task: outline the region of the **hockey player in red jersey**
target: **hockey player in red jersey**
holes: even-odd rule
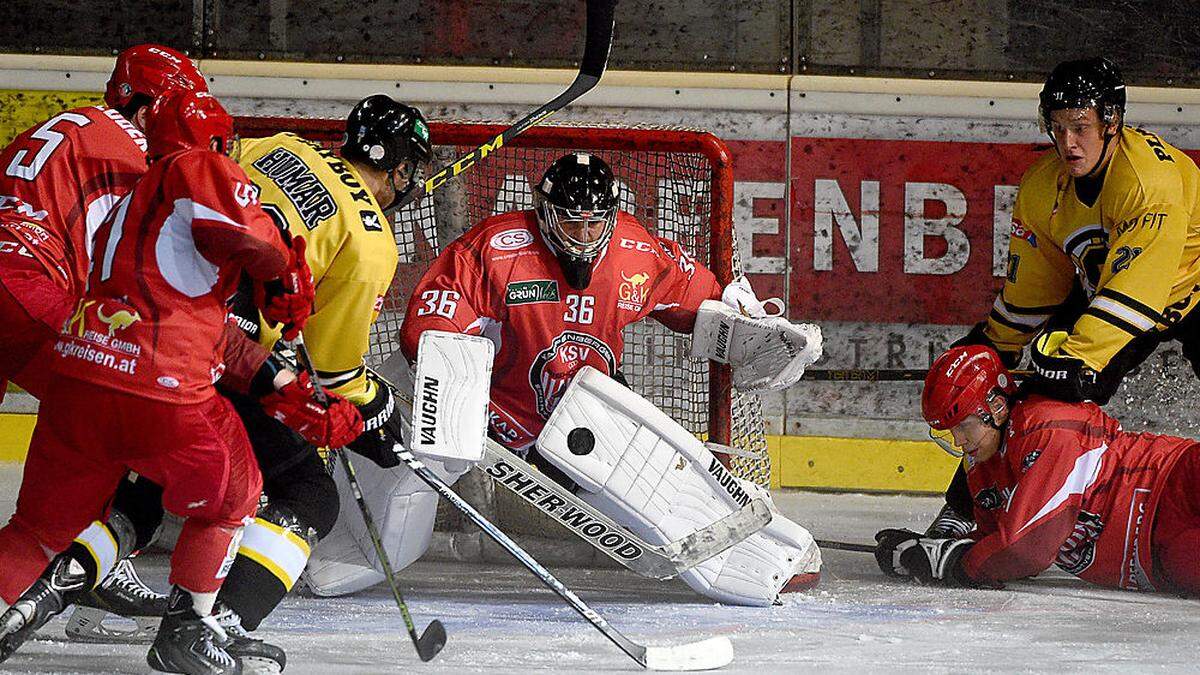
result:
[[[169,672],[240,673],[240,663],[223,650],[220,629],[209,614],[244,523],[256,509],[262,481],[243,427],[227,400],[215,394],[213,383],[224,371],[225,303],[243,273],[263,284],[286,275],[304,277],[303,251],[289,251],[273,221],[258,207],[257,194],[242,170],[223,154],[232,142],[232,120],[210,95],[183,91],[158,97],[147,117],[151,168],[100,227],[86,294],[77,304],[55,345],[57,375],[45,392],[13,518],[0,532],[0,599],[11,605],[47,564],[47,553],[61,551],[86,524],[99,517],[127,470],[138,471],[163,487],[163,505],[186,518],[172,561],[172,597],[147,661],[152,667]],[[309,308],[292,300],[299,288],[279,284],[263,295],[264,312],[273,320],[299,326]],[[345,442],[336,420],[348,405],[341,401],[336,410],[324,411],[328,442]],[[303,382],[282,388],[277,397],[294,402]]]
[[[162,93],[176,89],[207,91],[204,79],[186,55],[161,45],[139,45],[121,53],[105,93],[105,106],[89,106],[65,111],[23,132],[0,153],[0,340],[0,381],[10,378],[37,397],[43,392],[49,369],[41,362],[31,363],[57,334],[86,284],[92,236],[112,207],[146,171],[146,142],[142,132],[147,108]]]
[[[650,317],[676,332],[694,334],[692,355],[731,362],[734,383],[742,389],[784,388],[794,382],[820,354],[820,332],[815,326],[797,326],[780,317],[768,317],[744,280],[723,289],[711,271],[690,256],[679,242],[654,236],[631,214],[620,210],[616,183],[610,167],[598,156],[577,151],[554,161],[534,188],[534,209],[502,214],[485,219],[445,248],[414,288],[401,331],[401,350],[410,362],[416,362],[423,332],[436,331],[482,335],[494,344],[489,403],[489,434],[563,484],[572,484],[565,467],[545,453],[539,437],[568,388],[590,367],[607,378],[619,378],[626,326]],[[770,605],[782,588],[799,589],[816,582],[820,554],[806,530],[778,515],[774,525],[787,529],[779,540],[742,543],[680,575],[699,592],[730,603]],[[429,539],[436,496],[399,469],[390,483],[366,466],[361,479],[373,496],[387,500],[374,506],[404,531],[383,531],[393,566],[404,566],[420,555]],[[336,595],[360,589],[382,578],[355,551],[366,537],[356,523],[343,518],[314,554],[305,573],[309,588],[320,595]],[[710,523],[733,510],[717,514],[637,514],[640,524],[662,535],[674,522]],[[681,439],[700,445],[695,462],[681,462],[690,467],[709,466],[713,455],[673,421]],[[695,481],[699,501],[720,503],[721,496],[708,493],[710,476],[701,470]],[[732,583],[731,570],[740,554],[754,560],[755,571]],[[446,467],[451,481],[467,469]],[[677,480],[664,478],[676,495]],[[667,504],[670,497],[645,501]],[[738,480],[722,473],[729,485]]]
[[[599,157],[582,153],[566,155],[549,169],[536,190],[540,213],[530,210],[502,214],[485,220],[446,248],[413,291],[401,333],[401,347],[410,361],[415,361],[419,336],[428,329],[483,334],[498,344],[491,394],[490,431],[508,447],[523,451],[531,446],[562,390],[581,367],[588,365],[613,376],[619,372],[625,327],[649,316],[677,332],[690,332],[701,302],[722,297],[722,289],[712,272],[692,258],[677,242],[652,236],[631,214],[618,210],[612,172]],[[608,191],[584,218],[557,204],[555,197],[585,192],[584,187]]]
[[[150,104],[163,93],[177,89],[207,91],[205,80],[187,56],[164,45],[144,44],[128,48],[119,55],[104,95],[105,106],[87,106],[62,112],[19,134],[0,154],[0,345],[0,399],[9,379],[40,398],[50,376],[51,346],[85,287],[93,234],[113,206],[146,171],[145,115]],[[128,563],[121,563],[99,587],[77,599],[83,604],[129,615],[160,615],[166,601],[139,581]],[[114,539],[110,524],[97,523],[83,532],[77,546],[82,560]],[[125,491],[121,501],[131,501],[141,493],[133,489]],[[104,577],[110,570],[92,569],[88,574]],[[147,523],[139,529],[152,532],[157,523]],[[0,643],[0,656],[8,646]]]
[[[954,444],[968,456],[967,479],[978,527],[968,538],[933,538],[907,530],[887,529],[877,534],[876,558],[885,574],[938,584],[997,587],[1008,581],[1038,574],[1053,564],[1089,582],[1115,588],[1200,595],[1200,569],[1195,556],[1200,547],[1200,503],[1194,487],[1200,480],[1200,443],[1190,439],[1126,431],[1094,403],[1066,403],[1035,394],[1026,397],[1018,394],[998,354],[986,346],[964,346],[950,349],[931,365],[922,396],[922,413],[933,429],[950,432]]]

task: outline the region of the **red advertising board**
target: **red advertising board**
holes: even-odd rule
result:
[[[794,319],[932,324],[970,324],[984,317],[1001,283],[1006,261],[1012,202],[1022,174],[1040,153],[1050,151],[1048,145],[860,139],[825,139],[792,137],[789,163],[786,144],[779,141],[745,141],[728,143],[734,153],[738,198],[734,219],[740,229],[749,228],[752,257],[778,260],[777,271],[760,264],[751,279],[761,295],[787,297],[790,316]]]

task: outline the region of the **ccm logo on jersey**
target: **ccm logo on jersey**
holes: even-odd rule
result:
[[[534,239],[532,233],[525,229],[518,228],[503,231],[496,234],[491,238],[489,243],[492,248],[503,251],[511,251],[523,248],[533,243]]]
[[[436,378],[425,376],[424,381],[424,386],[420,408],[420,425],[419,432],[421,445],[433,445],[436,441],[436,433],[439,392],[440,383]]]
[[[647,242],[634,240],[626,238],[620,238],[619,247],[623,249],[640,251],[641,252],[653,252],[653,247]]]
[[[552,493],[518,468],[501,460],[485,468],[486,472],[532,505],[551,516],[584,538],[591,540],[625,560],[635,560],[644,554],[644,550],[621,533],[594,519],[588,514],[566,503],[564,499]]]

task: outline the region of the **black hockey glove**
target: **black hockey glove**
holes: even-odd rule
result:
[[[1033,343],[1031,354],[1034,373],[1024,384],[1023,392],[1039,394],[1067,402],[1092,401],[1100,405],[1106,404],[1112,396],[1119,381],[1113,377],[1107,377],[1086,366],[1082,360],[1062,352],[1060,348],[1069,336],[1065,330],[1041,333]]]
[[[987,322],[983,321],[974,325],[966,335],[950,344],[948,348],[973,345],[977,345],[989,347],[996,351],[1004,365],[1011,370],[1016,368],[1021,359],[1021,352],[1002,351],[984,334]]]
[[[885,529],[876,534],[877,545],[875,555],[879,567],[886,575],[897,578],[911,578],[923,584],[932,584],[973,587],[978,585],[966,576],[961,563],[962,558],[974,543],[971,539],[940,539],[928,538],[908,529]]]
[[[376,395],[368,403],[357,406],[364,422],[364,432],[357,438],[346,446],[350,450],[370,460],[382,468],[391,468],[399,465],[400,461],[396,448],[397,443],[402,445],[401,414],[390,387],[368,370],[367,377],[376,385]]]

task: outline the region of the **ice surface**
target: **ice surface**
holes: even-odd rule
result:
[[[649,645],[672,645],[724,634],[732,640],[736,659],[726,671],[757,674],[809,671],[834,672],[1128,671],[1195,672],[1200,613],[1197,601],[1095,588],[1060,573],[1049,573],[999,591],[920,588],[885,580],[868,554],[826,550],[822,586],[773,608],[733,608],[702,601],[680,582],[655,582],[618,569],[553,569],[556,575],[632,640]],[[289,597],[258,634],[288,650],[288,674],[315,673],[322,675],[411,671],[435,673],[602,672],[640,670],[637,666],[521,567],[422,561],[400,573],[406,597],[421,630],[434,617],[444,622],[450,639],[433,663],[419,663],[389,594],[383,587],[350,598],[324,599]],[[866,543],[875,530],[885,526],[924,526],[937,510],[938,499],[789,492],[775,495],[779,506],[820,538]],[[145,673],[145,647],[74,644],[63,641],[61,617],[42,630],[43,639],[26,644],[0,670],[29,673],[70,672]],[[19,469],[0,468],[0,518],[11,512]],[[138,562],[151,583],[164,589],[166,558],[150,555]]]

